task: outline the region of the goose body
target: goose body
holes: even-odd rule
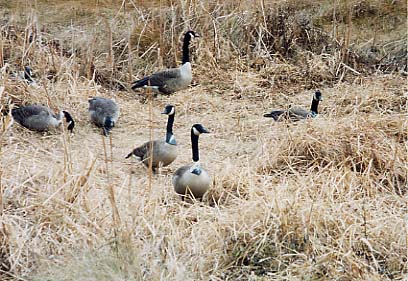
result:
[[[192,153],[193,155],[193,163],[188,165],[183,166],[177,169],[173,175],[172,182],[175,192],[182,196],[183,201],[185,195],[191,195],[195,198],[202,198],[203,196],[209,188],[211,183],[211,178],[207,172],[201,167],[199,160],[198,140],[201,133],[210,133],[200,124],[194,124],[191,130]]]
[[[296,107],[291,107],[287,110],[274,110],[269,113],[265,114],[264,113],[264,117],[270,117],[277,121],[289,120],[292,121],[298,121],[304,119],[311,118],[315,118],[318,114],[318,106],[319,102],[323,100],[322,95],[320,91],[316,91],[313,96],[312,102],[310,110],[304,109],[306,108]]]
[[[173,162],[176,158],[178,154],[178,151],[175,137],[174,137],[172,129],[174,121],[175,113],[175,107],[172,105],[167,105],[162,113],[168,115],[167,129],[165,138],[147,142],[140,146],[136,148],[130,153],[125,157],[128,158],[133,156],[144,164],[148,167],[151,154],[151,149],[153,144],[153,150],[152,165],[153,171],[160,167],[167,166]]]
[[[145,87],[150,87],[157,90],[163,94],[171,94],[177,91],[185,89],[191,84],[192,78],[191,65],[189,55],[189,45],[192,38],[199,37],[196,33],[192,31],[188,31],[184,36],[183,51],[183,58],[181,67],[163,70],[152,74],[137,81],[133,82],[132,89],[135,89]]]
[[[89,111],[90,117],[92,122],[99,127],[103,128],[104,135],[108,135],[110,131],[115,125],[119,117],[119,107],[115,101],[111,99],[100,97],[96,97],[89,99]]]
[[[75,123],[71,115],[66,111],[62,111],[58,114],[56,114],[49,108],[45,106],[39,105],[30,105],[12,109],[11,113],[14,120],[18,123],[24,127],[34,131],[40,131],[38,132],[46,131],[53,127],[57,127],[61,125],[64,116],[68,124],[68,130],[72,132],[75,125]]]
[[[192,194],[196,198],[202,198],[208,189],[211,183],[211,178],[205,170],[201,169],[201,173],[198,175],[193,173],[192,170],[194,170],[194,164],[189,164],[191,165],[186,165],[181,167],[177,169],[172,178],[172,182],[174,189],[177,193],[181,195]]]

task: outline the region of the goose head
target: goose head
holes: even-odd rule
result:
[[[164,109],[163,113],[162,111],[161,114],[170,115],[174,115],[175,113],[175,106],[171,105],[167,105]]]
[[[32,77],[34,76],[33,72],[31,68],[27,66],[25,66],[24,69],[24,79],[25,79],[30,82],[34,82],[33,81]]]
[[[68,123],[68,128],[67,126],[68,131],[70,131],[72,133],[75,126],[75,124],[74,120],[70,114],[70,113],[66,111],[62,111],[63,114],[67,123]]]
[[[192,131],[195,136],[198,136],[203,133],[211,133],[204,127],[202,126],[204,125],[198,124],[194,124],[192,127]]]
[[[318,90],[314,93],[313,98],[315,101],[322,101],[323,99],[321,92]]]
[[[187,31],[185,35],[185,39],[186,38],[192,39],[197,38],[201,36],[197,33],[191,30],[189,31]]]
[[[111,119],[113,118],[109,116],[107,117],[106,117],[104,122],[103,131],[105,136],[108,136],[110,131],[115,125],[115,123],[113,119]]]

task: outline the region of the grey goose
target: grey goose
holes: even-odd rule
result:
[[[115,101],[111,99],[100,97],[94,97],[88,100],[89,104],[89,111],[90,117],[92,122],[99,127],[102,127],[104,136],[108,136],[110,131],[115,125],[119,117],[119,107]]]
[[[30,105],[17,108],[13,108],[11,112],[13,119],[22,126],[31,130],[41,132],[46,131],[53,127],[57,127],[61,125],[64,116],[68,125],[67,129],[71,132],[74,130],[75,123],[71,115],[66,111],[60,111],[59,114],[55,114],[50,108],[42,105]]]
[[[265,114],[264,113],[264,117],[270,117],[277,121],[289,120],[292,121],[297,121],[308,118],[313,118],[317,117],[318,113],[318,108],[319,102],[323,100],[322,94],[318,89],[314,94],[313,96],[310,110],[298,107],[291,107],[287,110],[274,110],[269,113]]]
[[[180,67],[163,70],[150,75],[134,82],[133,81],[132,89],[135,89],[145,87],[150,87],[157,90],[163,94],[171,94],[177,91],[185,89],[189,86],[192,80],[192,75],[190,59],[189,54],[189,46],[191,39],[198,37],[200,36],[193,31],[189,31],[185,33],[184,37],[182,53],[183,55],[182,60],[182,64]]]
[[[183,166],[177,169],[173,175],[172,182],[174,189],[177,194],[181,195],[183,200],[186,195],[191,195],[195,198],[202,198],[203,196],[209,188],[211,183],[211,178],[207,172],[203,169],[201,167],[199,160],[199,150],[198,145],[199,135],[203,133],[209,133],[209,131],[200,124],[194,124],[191,129],[192,157],[193,163],[188,165]]]
[[[173,162],[176,158],[178,153],[177,147],[176,140],[173,134],[173,126],[175,115],[175,107],[172,105],[167,105],[162,113],[168,115],[168,118],[165,138],[147,142],[140,146],[136,148],[130,153],[125,157],[129,159],[132,155],[137,159],[143,163],[148,167],[151,153],[152,143],[153,145],[153,150],[152,167],[153,171],[160,167],[167,166]]]

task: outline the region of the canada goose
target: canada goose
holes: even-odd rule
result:
[[[105,136],[109,135],[110,130],[114,127],[118,119],[119,115],[119,108],[117,104],[114,100],[106,98],[100,97],[94,97],[89,100],[89,110],[91,121],[96,125],[103,128],[103,132]]]
[[[316,117],[318,114],[318,106],[319,102],[323,100],[321,92],[319,90],[314,93],[311,105],[311,109],[307,110],[303,108],[297,107],[292,107],[287,110],[275,110],[269,113],[265,114],[264,113],[264,117],[271,117],[276,121],[282,121],[286,119],[288,120],[295,121],[302,120],[300,119],[312,118]]]
[[[200,124],[194,124],[191,129],[192,156],[193,162],[192,164],[183,166],[177,169],[173,176],[172,181],[173,186],[175,190],[178,194],[182,195],[182,200],[184,200],[184,196],[188,194],[192,195],[196,198],[202,198],[205,193],[208,189],[211,182],[211,178],[205,170],[201,168],[199,161],[199,154],[198,141],[200,133],[209,133],[209,131]]]
[[[188,87],[192,80],[192,76],[190,60],[189,55],[189,46],[191,39],[198,37],[200,36],[193,31],[189,31],[185,33],[183,46],[183,50],[182,65],[177,68],[168,69],[158,72],[134,82],[133,81],[132,89],[151,86],[154,89],[156,89],[163,94],[171,94],[177,91],[182,90]]]
[[[67,129],[72,133],[75,123],[71,115],[66,111],[61,111],[58,115],[54,114],[52,110],[46,106],[38,105],[30,105],[12,109],[11,113],[14,120],[21,125],[31,130],[42,132],[47,130],[51,127],[56,127],[62,124],[62,119],[64,116],[68,125]]]
[[[149,162],[151,151],[151,143],[153,143],[153,152],[152,167],[154,172],[158,167],[167,166],[175,160],[177,156],[177,151],[176,140],[173,134],[172,130],[174,121],[175,113],[175,107],[172,105],[167,105],[162,113],[168,115],[166,135],[165,139],[160,139],[145,143],[139,147],[135,148],[132,152],[127,155],[126,158],[133,156],[137,158],[138,160],[143,162],[147,166],[149,166]]]

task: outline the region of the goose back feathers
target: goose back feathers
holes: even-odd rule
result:
[[[144,87],[150,87],[157,90],[163,94],[171,94],[177,91],[182,90],[188,87],[192,80],[191,63],[190,65],[189,48],[190,42],[192,38],[199,37],[194,31],[189,31],[184,34],[183,48],[183,52],[182,65],[178,68],[173,68],[164,70],[143,78],[134,82],[133,81],[132,89]]]
[[[103,132],[105,136],[109,135],[110,130],[114,127],[119,117],[119,108],[117,104],[114,100],[106,98],[100,97],[96,97],[89,99],[89,111],[90,117],[92,122],[99,127],[103,127]]]
[[[126,158],[130,158],[132,156],[136,157],[139,160],[146,166],[149,166],[149,161],[151,153],[151,147],[153,143],[153,154],[152,165],[153,171],[160,167],[168,166],[170,164],[176,159],[177,155],[177,149],[176,145],[172,145],[168,143],[163,139],[159,140],[155,140],[151,142],[147,142],[140,146],[134,149],[131,153],[126,156]]]
[[[45,106],[39,105],[29,105],[21,107],[12,109],[11,113],[15,121],[24,127],[34,131],[38,131],[40,132],[49,130],[52,127],[57,127],[62,124],[62,119],[64,116],[68,125],[67,129],[72,132],[75,125],[75,123],[71,115],[66,111],[62,111],[57,115],[49,108]]]

